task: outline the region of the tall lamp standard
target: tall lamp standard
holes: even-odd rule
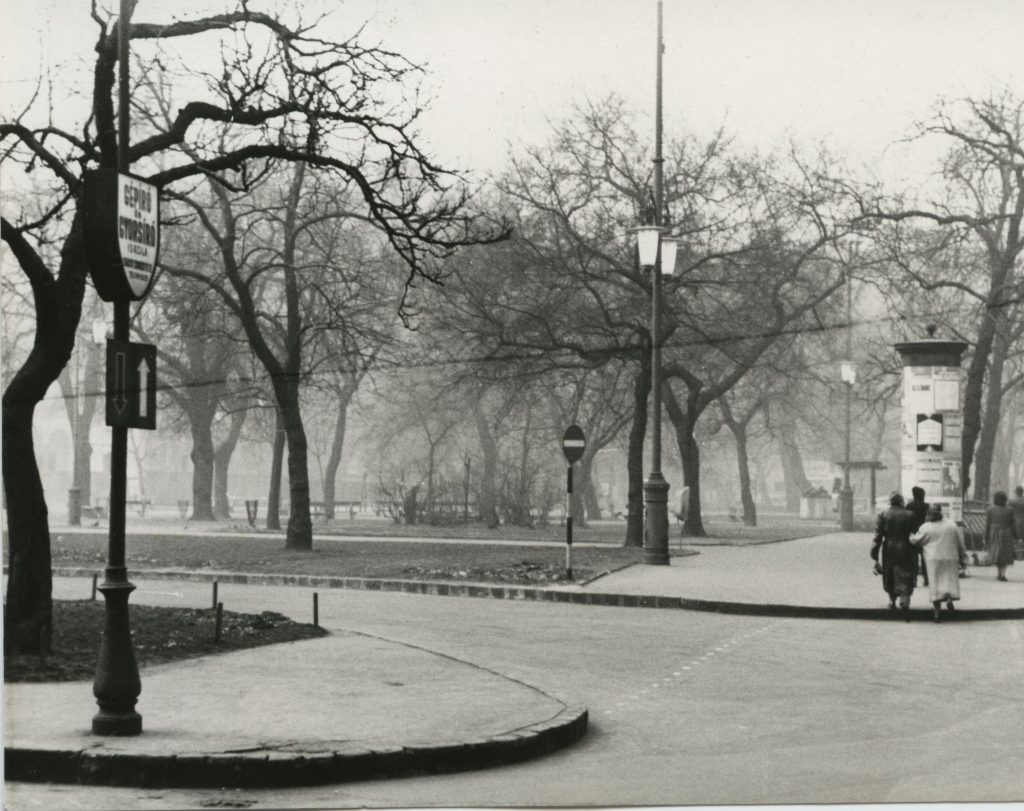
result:
[[[652,460],[650,474],[644,485],[645,517],[646,521],[643,557],[644,564],[669,565],[668,542],[668,484],[661,473],[661,353],[662,331],[661,319],[662,273],[673,273],[677,244],[674,240],[662,239],[664,210],[663,191],[662,131],[663,127],[662,87],[663,61],[662,0],[657,5],[655,150],[654,159],[654,201],[653,222],[637,228],[637,243],[640,265],[652,269],[652,308],[651,331],[652,357]]]
[[[650,475],[644,484],[646,527],[643,551],[643,563],[657,565],[668,565],[670,561],[668,550],[668,483],[661,472],[661,427],[662,393],[661,355],[662,333],[661,303],[662,293],[662,275],[672,275],[678,247],[676,239],[660,237],[665,229],[657,225],[647,225],[636,228],[638,253],[641,266],[652,270],[651,364],[652,438],[652,458]]]
[[[842,361],[840,367],[840,376],[845,388],[845,440],[843,488],[840,492],[839,502],[840,526],[843,531],[853,531],[853,490],[850,484],[851,452],[851,406],[852,388],[856,381],[856,368],[852,361]]]
[[[850,275],[847,270],[846,279],[846,316],[847,320],[846,339],[846,359],[840,364],[840,377],[845,386],[845,416],[844,455],[845,459],[843,485],[839,500],[840,526],[843,531],[853,531],[853,506],[854,494],[850,482],[851,454],[851,408],[852,390],[856,380],[856,367],[852,360],[852,295]],[[872,510],[874,505],[869,505]]]

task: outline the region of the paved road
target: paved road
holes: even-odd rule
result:
[[[591,710],[591,732],[581,744],[539,761],[481,772],[280,791],[206,791],[140,790],[15,784],[8,786],[5,808],[157,809],[225,806],[264,808],[318,808],[440,806],[911,802],[1024,800],[1024,641],[1024,621],[950,624],[770,619],[694,613],[334,591],[320,594],[321,623],[419,645],[478,663],[566,698],[583,700]],[[220,598],[233,610],[274,609],[308,620],[311,601],[309,590],[220,585]],[[209,586],[187,583],[141,583],[132,600],[187,605],[208,605]],[[58,581],[60,595],[88,593],[89,583]],[[145,673],[140,709],[145,714]]]

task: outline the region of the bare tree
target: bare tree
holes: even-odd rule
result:
[[[870,199],[862,197],[865,218],[888,224],[878,235],[899,268],[923,291],[954,291],[974,305],[972,323],[966,323],[964,336],[972,344],[963,403],[962,482],[965,494],[972,485],[975,499],[988,498],[993,454],[1000,420],[1005,362],[1014,342],[1020,338],[1024,281],[1021,271],[1024,237],[1024,101],[1007,92],[984,98],[940,103],[933,119],[919,127],[919,139],[939,138],[949,144],[938,189],[929,188],[920,193]]]
[[[466,209],[468,194],[459,179],[433,164],[414,144],[412,127],[420,108],[414,104],[402,116],[389,89],[400,89],[416,69],[398,54],[351,39],[332,43],[313,25],[290,25],[284,17],[252,10],[243,1],[235,10],[196,19],[179,19],[166,23],[130,23],[127,33],[141,61],[155,70],[174,70],[192,78],[189,88],[203,86],[199,96],[180,105],[167,127],[156,127],[157,117],[144,117],[148,131],[136,135],[127,159],[148,182],[166,189],[231,170],[244,179],[246,165],[270,159],[309,164],[347,179],[359,193],[365,213],[406,263],[409,282],[418,276],[434,278],[439,271],[434,263],[472,236],[474,221]],[[3,169],[43,170],[55,181],[52,194],[0,218],[0,234],[32,287],[36,320],[35,340],[28,357],[8,385],[3,398],[3,464],[8,510],[10,572],[5,619],[7,644],[16,648],[33,648],[52,625],[50,549],[47,509],[35,457],[31,428],[36,406],[71,357],[88,273],[81,204],[84,173],[94,167],[116,168],[118,147],[114,95],[119,27],[93,7],[92,15],[98,31],[91,81],[91,107],[87,120],[57,124],[47,114],[60,108],[39,97],[38,106],[0,124]],[[198,35],[219,36],[221,64],[206,74],[191,67],[186,57],[175,58],[174,43]],[[51,267],[41,252],[47,239],[60,244],[60,267]],[[308,547],[308,522],[302,520],[289,540]],[[145,104],[145,93],[134,93],[136,109]]]

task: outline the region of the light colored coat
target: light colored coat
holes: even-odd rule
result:
[[[948,600],[956,600],[960,599],[959,578],[960,569],[967,564],[967,555],[962,530],[951,520],[944,518],[938,521],[927,521],[911,538],[911,543],[922,547],[928,575],[930,598],[933,603]]]

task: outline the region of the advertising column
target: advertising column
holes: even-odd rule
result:
[[[929,326],[929,338],[895,345],[903,363],[901,438],[901,492],[908,501],[914,486],[923,487],[927,503],[941,505],[945,516],[962,523],[963,504],[961,439],[963,419],[961,391],[961,357],[968,345],[964,342],[934,338],[935,327]]]

